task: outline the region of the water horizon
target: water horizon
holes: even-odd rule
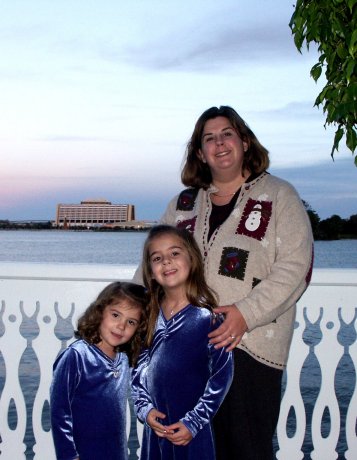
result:
[[[136,265],[140,263],[143,245],[147,235],[145,231],[132,231],[106,232],[67,230],[0,230],[0,262],[27,262],[65,264],[99,264],[122,265]],[[314,268],[357,268],[357,239],[342,239],[340,240],[315,240]]]

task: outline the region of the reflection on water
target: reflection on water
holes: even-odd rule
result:
[[[131,265],[140,263],[143,243],[147,235],[147,232],[106,232],[80,231],[62,231],[52,230],[50,231],[0,231],[0,261],[23,262],[62,263],[97,264],[126,264]]]
[[[108,264],[125,264],[134,265],[140,262],[143,243],[147,235],[147,232],[112,232],[72,231],[59,231],[55,230],[47,231],[9,230],[11,231],[0,231],[0,261],[59,263]],[[315,241],[315,267],[324,268],[357,268],[357,240],[339,240],[335,241]]]
[[[357,239],[352,240],[345,240],[323,241],[315,241],[315,257],[314,266],[317,268],[357,268]]]

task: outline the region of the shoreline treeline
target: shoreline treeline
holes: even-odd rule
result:
[[[312,229],[315,240],[327,240],[350,239],[357,239],[357,214],[352,215],[348,218],[344,219],[335,214],[328,218],[323,220],[321,220],[317,212],[311,208],[311,206],[306,201],[302,200],[311,222]]]
[[[134,226],[132,227],[126,226],[120,227],[94,226],[96,227],[73,226],[64,228],[56,226],[53,222],[49,221],[29,221],[15,222],[8,220],[0,220],[0,230],[44,230],[81,231],[85,232],[89,231],[102,232],[120,232],[124,231],[126,232],[131,231],[136,232],[147,231],[150,229],[147,227],[140,227],[138,228]]]
[[[328,218],[321,220],[318,214],[306,201],[302,200],[311,222],[312,229],[315,240],[357,239],[357,214],[352,215],[348,218],[344,219],[335,214]],[[22,222],[13,222],[9,220],[0,220],[0,230],[58,230],[58,227],[54,226],[52,221],[44,221],[38,222],[34,221]],[[85,228],[81,227],[71,227],[70,230],[73,231],[119,232],[126,231],[147,231],[149,228],[132,228],[118,227],[114,228],[102,227]]]

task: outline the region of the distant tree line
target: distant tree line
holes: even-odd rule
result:
[[[357,239],[357,214],[352,215],[348,218],[344,219],[337,215],[333,215],[327,219],[321,220],[316,211],[312,209],[310,205],[306,201],[302,200],[310,220],[315,241],[316,240],[326,240],[349,239]],[[43,222],[14,222],[7,220],[0,220],[0,230],[12,230],[16,229],[37,230],[42,230],[57,229],[52,225],[51,221]],[[120,228],[110,229],[112,228],[92,228],[91,231],[127,231],[132,230],[138,231],[138,229]],[[71,227],[71,230],[77,230],[84,231],[83,227]],[[147,229],[139,229],[139,231],[147,231]]]
[[[19,229],[34,230],[44,230],[53,229],[51,221],[44,221],[38,222],[34,221],[22,222],[14,222],[7,220],[0,220],[0,229],[7,230]]]
[[[69,230],[74,231],[81,231],[110,232],[126,232],[131,231],[135,232],[142,231],[147,231],[150,229],[148,227],[126,226],[110,227],[100,226],[90,227],[76,226],[72,226],[69,228],[65,228],[56,226],[50,221],[34,221],[22,222],[6,220],[0,220],[0,230],[61,230],[65,231]]]
[[[306,201],[302,200],[311,222],[312,229],[315,240],[326,240],[349,239],[357,239],[357,214],[351,215],[348,219],[343,219],[339,216],[335,214],[328,218],[323,220],[321,220],[316,211],[312,209],[310,205]]]

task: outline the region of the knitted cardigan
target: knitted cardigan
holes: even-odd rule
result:
[[[208,242],[209,217],[212,209],[210,194],[218,190],[212,186],[208,190],[189,188],[183,191],[170,202],[160,222],[186,228],[193,233],[203,255],[206,279],[209,285],[218,295],[220,305],[235,304],[242,314],[249,328],[238,346],[259,361],[272,367],[280,369],[285,366],[291,341],[297,301],[305,290],[311,278],[313,258],[313,241],[311,228],[308,216],[296,191],[289,183],[265,172],[252,181],[243,184],[236,205],[228,218],[212,235]]]

